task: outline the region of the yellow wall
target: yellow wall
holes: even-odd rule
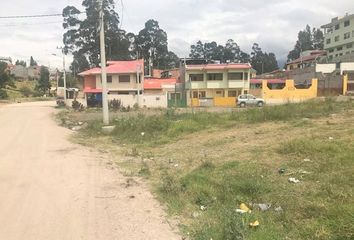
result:
[[[191,103],[192,107],[199,107],[200,106],[199,99],[197,98],[193,98],[192,100],[191,98]]]
[[[348,75],[347,74],[343,76],[343,95],[346,95],[348,91]]]
[[[282,89],[275,89],[273,90],[268,88],[267,84],[267,80],[263,80],[262,84],[262,88],[263,98],[266,100],[273,99],[285,101],[299,101],[308,99],[315,98],[317,97],[318,81],[317,79],[312,79],[312,86],[308,89],[299,89],[295,88],[294,81],[292,80],[286,80],[286,84],[284,88]]]
[[[236,106],[236,97],[215,97],[214,100],[214,106],[228,107],[232,107]]]

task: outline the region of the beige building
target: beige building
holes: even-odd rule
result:
[[[187,102],[189,106],[235,106],[236,98],[241,94],[248,93],[250,88],[251,64],[233,64],[213,64],[191,65],[185,64],[184,69],[185,88],[187,93]]]
[[[143,92],[144,75],[142,69],[144,69],[144,64],[143,60],[136,60],[132,61],[111,61],[107,62],[107,79],[108,99],[111,100],[115,99],[120,100],[124,106],[132,106],[139,103],[139,98]],[[78,74],[84,78],[83,83],[83,89],[87,103],[87,105],[99,105],[102,101],[102,91],[101,68],[94,68]]]

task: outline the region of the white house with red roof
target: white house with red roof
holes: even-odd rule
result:
[[[236,98],[241,94],[248,93],[250,88],[251,65],[242,63],[228,63],[224,64],[215,64],[187,65],[184,66],[184,74],[185,88],[187,92],[187,101],[189,106],[235,106]]]
[[[144,69],[144,60],[135,60],[131,61],[107,61],[107,78],[108,100],[112,100],[114,99],[121,100],[123,106],[132,106],[141,102],[139,98],[143,93],[144,75],[143,69]],[[99,105],[102,101],[102,91],[101,68],[93,68],[78,74],[83,77],[83,89],[88,105]]]

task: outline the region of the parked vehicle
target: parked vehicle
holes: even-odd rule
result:
[[[256,106],[261,107],[265,105],[265,100],[261,98],[258,98],[250,94],[244,94],[239,96],[238,97],[236,101],[237,101],[237,106],[243,107],[250,106]]]

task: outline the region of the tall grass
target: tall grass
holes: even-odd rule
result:
[[[354,104],[351,102],[338,103],[328,99],[322,102],[318,101],[312,101],[294,104],[288,104],[276,106],[267,106],[263,108],[252,108],[241,111],[237,111],[230,113],[211,113],[207,112],[191,113],[185,113],[179,114],[171,110],[167,110],[165,114],[153,116],[140,115],[126,118],[123,117],[115,120],[112,124],[116,127],[112,135],[116,139],[126,143],[136,143],[140,144],[145,143],[162,143],[177,140],[180,136],[193,133],[202,130],[212,128],[226,128],[241,123],[251,124],[272,121],[289,121],[301,118],[316,118],[347,109],[353,108]],[[86,130],[86,134],[93,135],[100,134],[99,130],[102,125],[97,121],[93,121]]]

